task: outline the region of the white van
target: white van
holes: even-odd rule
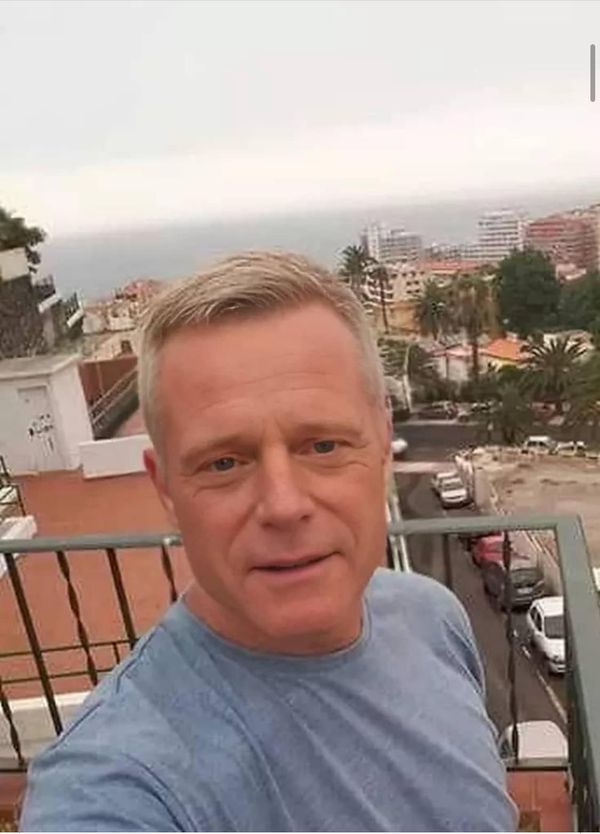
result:
[[[521,450],[523,453],[544,454],[550,454],[554,451],[556,444],[554,440],[549,436],[540,435],[538,436],[529,436],[522,445]]]

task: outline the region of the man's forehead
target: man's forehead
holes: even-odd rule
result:
[[[220,377],[224,374],[242,380],[244,376],[250,380],[273,373],[323,374],[335,368],[341,374],[360,365],[360,351],[353,336],[335,314],[325,309],[301,310],[266,318],[226,321],[205,327],[183,330],[173,335],[163,348],[160,364],[163,371],[180,376]]]

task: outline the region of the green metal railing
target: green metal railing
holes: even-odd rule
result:
[[[139,534],[123,536],[96,535],[73,538],[38,538],[31,540],[2,541],[0,548],[26,637],[29,651],[9,651],[0,653],[0,660],[28,657],[33,660],[36,674],[32,679],[39,682],[53,728],[58,735],[63,728],[53,683],[56,679],[65,677],[78,678],[85,676],[93,687],[97,684],[102,673],[110,670],[121,658],[120,647],[131,650],[139,637],[121,569],[120,558],[122,553],[134,549],[149,549],[158,555],[165,583],[164,608],[178,597],[170,549],[180,545],[180,538],[174,534]],[[40,638],[17,558],[23,554],[53,554],[64,585],[65,597],[64,601],[71,613],[78,638],[77,644],[44,646]],[[91,640],[82,614],[78,592],[72,577],[69,554],[103,551],[121,619],[123,632],[110,640]],[[0,709],[6,721],[17,768],[23,770],[27,767],[6,688],[31,681],[33,676],[16,676],[4,677],[0,672]],[[79,650],[84,654],[84,666],[59,673],[50,673],[47,661],[48,655]],[[95,649],[112,646],[115,664],[102,667],[96,662]],[[60,605],[60,600],[55,600],[55,605]]]
[[[600,831],[600,605],[594,585],[586,543],[580,519],[576,516],[524,515],[507,516],[449,517],[400,521],[391,525],[390,532],[409,540],[420,535],[437,535],[442,537],[446,582],[452,588],[452,570],[450,554],[450,538],[494,532],[505,533],[504,562],[507,568],[510,564],[509,533],[519,531],[548,531],[554,534],[559,560],[565,601],[567,702],[568,708],[569,774],[577,829],[583,831]],[[507,606],[507,639],[509,643],[509,668],[511,712],[514,728],[518,722],[514,662],[515,639],[511,621],[511,606]],[[517,757],[512,766],[518,767],[518,735],[513,744]]]

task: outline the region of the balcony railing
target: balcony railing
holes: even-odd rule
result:
[[[126,582],[127,563],[142,548],[143,559],[137,562],[135,576],[144,576],[144,583],[151,567],[160,578],[157,599],[153,607],[154,621],[178,595],[173,560],[180,543],[175,535],[141,535],[133,536],[96,536],[73,539],[38,539],[0,543],[8,571],[0,591],[12,594],[14,617],[20,621],[24,637],[20,645],[0,654],[0,708],[13,757],[0,763],[0,770],[25,770],[34,749],[28,751],[15,694],[20,686],[35,683],[48,720],[50,736],[62,732],[65,715],[61,692],[89,689],[135,645],[139,635],[152,623],[139,624],[131,586]],[[503,556],[505,567],[510,568],[512,553],[509,531],[548,531],[554,534],[560,556],[566,608],[567,659],[566,668],[569,754],[568,775],[576,828],[584,831],[599,830],[600,760],[600,608],[593,586],[584,536],[578,518],[551,516],[459,517],[404,521],[392,512],[390,563],[400,570],[408,567],[405,539],[409,544],[422,535],[442,537],[442,577],[452,589],[455,575],[453,538],[495,531],[505,533]],[[28,554],[29,567],[42,559],[49,560],[61,584],[52,588],[52,609],[68,612],[73,641],[56,638],[56,629],[44,629],[30,584],[37,574],[18,558],[19,554]],[[103,594],[102,605],[115,604],[118,615],[111,634],[98,634],[88,617],[89,603],[74,562],[94,558],[107,582],[101,591],[95,579],[94,596]],[[505,638],[508,650],[506,685],[511,721],[516,728],[520,715],[516,644],[511,605],[506,606]],[[513,745],[517,757],[507,764],[510,770],[564,769],[564,762],[542,764],[520,758],[518,730],[514,730]],[[17,664],[26,657],[31,665],[26,673]],[[61,656],[70,662],[55,663]],[[61,600],[57,586],[65,594]]]
[[[26,769],[29,755],[23,744],[14,707],[20,701],[14,696],[24,684],[36,684],[33,694],[39,695],[53,734],[59,734],[63,728],[58,687],[64,691],[66,678],[73,681],[70,691],[87,690],[96,685],[104,673],[111,670],[134,646],[140,634],[131,600],[131,589],[124,580],[123,559],[135,549],[143,558],[147,574],[152,562],[161,585],[152,602],[154,609],[164,609],[178,598],[172,552],[180,545],[176,535],[142,534],[133,536],[90,536],[68,539],[42,538],[18,541],[0,541],[0,551],[3,555],[7,574],[3,581],[8,583],[13,597],[13,610],[22,627],[21,647],[0,651],[0,707],[13,755],[12,761],[0,756],[0,771]],[[64,593],[63,599],[52,597],[53,610],[62,607],[70,612],[71,626],[68,631],[76,635],[75,641],[61,640],[51,643],[44,634],[43,618],[32,602],[35,592],[24,579],[20,558],[25,553],[32,559],[53,559]],[[81,597],[84,590],[90,593],[104,594],[103,605],[116,607],[120,624],[118,631],[100,639],[86,620]],[[79,559],[103,556],[105,577],[95,575],[94,588],[82,588],[72,567],[73,558]],[[3,617],[7,615],[8,600],[3,597]],[[33,745],[34,752],[40,746],[38,738]],[[29,661],[24,672],[24,660]]]
[[[57,294],[57,292],[53,276],[49,275],[35,281],[32,285],[35,298],[38,304],[40,304],[50,298]]]
[[[135,407],[138,401],[137,388],[137,371],[135,367],[126,373],[107,391],[90,406],[89,411],[92,428],[95,439],[102,439],[110,436],[112,432]]]
[[[391,525],[391,533],[405,538],[409,543],[418,536],[440,536],[442,541],[443,578],[447,587],[454,588],[454,571],[451,542],[453,538],[494,532],[504,534],[502,560],[508,575],[513,555],[509,533],[519,531],[553,533],[559,558],[565,605],[567,715],[569,759],[568,775],[575,827],[582,831],[599,831],[600,825],[600,606],[594,584],[583,530],[578,516],[541,516],[528,514],[511,516],[449,517],[400,521]],[[519,706],[516,655],[518,647],[518,636],[513,623],[513,607],[510,600],[511,587],[508,581],[505,588],[505,635],[508,646],[507,678],[509,707],[513,731],[512,746],[516,753],[515,758],[507,763],[508,770],[551,770],[561,766],[555,762],[542,763],[519,757]]]
[[[74,292],[64,300],[64,310],[65,320],[67,328],[71,328],[79,321],[83,318],[84,312],[77,292]]]

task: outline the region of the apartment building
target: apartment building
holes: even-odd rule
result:
[[[382,263],[414,262],[422,258],[423,248],[422,236],[400,229],[388,228],[385,224],[376,223],[368,225],[361,235],[361,243],[371,257]]]
[[[478,220],[478,242],[477,253],[479,260],[487,262],[497,262],[508,256],[514,250],[522,250],[524,243],[524,217],[518,212],[511,209],[503,209],[485,212]]]
[[[598,264],[597,228],[598,220],[584,210],[550,215],[533,221],[526,226],[525,240],[527,245],[547,254],[555,265],[569,264],[582,269],[595,269]]]

